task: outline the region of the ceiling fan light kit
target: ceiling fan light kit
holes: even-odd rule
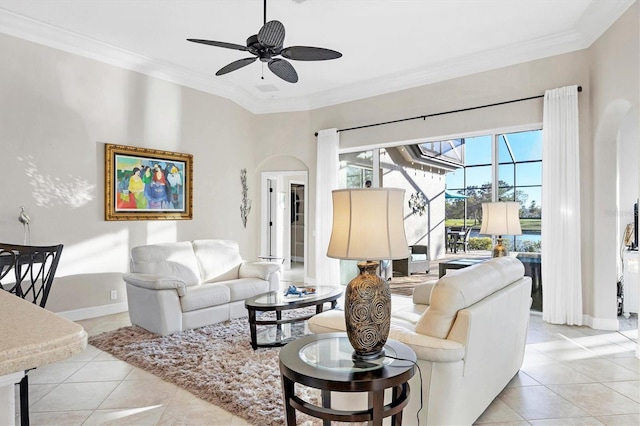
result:
[[[239,69],[252,63],[258,59],[262,62],[267,63],[270,70],[278,77],[290,83],[295,83],[299,80],[297,73],[292,65],[285,59],[303,61],[315,61],[328,60],[340,58],[342,54],[336,51],[324,48],[305,46],[292,46],[283,48],[285,33],[284,25],[275,19],[266,23],[266,0],[264,0],[264,24],[257,34],[249,37],[246,42],[246,46],[232,43],[198,39],[186,39],[191,42],[243,51],[251,53],[255,57],[244,58],[234,61],[217,71],[215,75],[220,76]]]

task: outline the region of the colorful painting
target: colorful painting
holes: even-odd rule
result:
[[[116,145],[106,144],[105,154],[106,158],[106,203],[105,216],[106,220],[163,220],[192,219],[192,196],[191,192],[192,176],[192,155],[172,152]]]

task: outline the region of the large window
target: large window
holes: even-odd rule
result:
[[[446,175],[446,226],[472,227],[471,237],[477,237],[481,224],[482,202],[495,201],[516,201],[521,205],[520,218],[523,235],[505,237],[511,248],[520,251],[540,251],[542,172],[542,130],[495,134],[463,139],[459,151],[463,154],[460,167]]]
[[[446,182],[447,191],[445,193],[447,226],[462,227],[472,227],[472,234],[477,234],[481,224],[482,202],[492,201],[492,135],[462,139],[464,148],[464,156],[461,167],[452,172],[447,173]]]
[[[540,251],[541,231],[542,162],[542,131],[532,131],[497,135],[499,168],[498,173],[499,186],[498,201],[516,201],[521,205],[520,220],[523,232],[521,236],[510,237],[514,246],[519,251]]]

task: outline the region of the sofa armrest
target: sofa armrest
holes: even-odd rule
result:
[[[454,362],[463,360],[465,355],[465,346],[458,342],[450,340],[438,338],[420,334],[401,327],[394,327],[392,324],[390,332],[390,337],[407,345],[415,352],[418,359],[434,362]]]
[[[239,278],[259,278],[268,281],[271,274],[280,271],[280,265],[270,262],[244,262],[240,265],[239,272]]]
[[[123,280],[128,284],[138,287],[153,290],[176,290],[178,296],[185,296],[187,291],[185,282],[178,278],[174,277],[170,277],[151,274],[133,273],[125,273],[123,276]]]
[[[413,298],[413,303],[415,304],[430,305],[430,300],[431,292],[436,283],[435,281],[433,282],[429,282],[417,285],[414,287]]]

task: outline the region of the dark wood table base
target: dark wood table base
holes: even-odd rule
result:
[[[398,426],[402,425],[402,411],[409,401],[410,389],[408,382],[415,372],[416,355],[408,346],[390,339],[385,346],[385,351],[396,355],[379,360],[380,365],[374,366],[369,365],[363,368],[354,365],[351,359],[352,349],[349,344],[346,333],[328,333],[308,336],[290,343],[281,350],[279,357],[283,391],[283,399],[287,426],[296,426],[296,411],[321,419],[324,426],[328,426],[333,422],[368,422],[375,426],[381,426],[384,418],[391,417],[391,425]],[[345,393],[368,393],[367,409],[342,410],[331,408],[331,391]],[[321,407],[306,401],[295,395],[295,383],[315,388],[321,390]],[[391,389],[391,402],[384,404],[385,389]],[[307,351],[313,354],[311,360],[300,352]]]
[[[250,329],[251,345],[254,350],[260,347],[281,347],[288,343],[286,340],[276,340],[270,343],[258,343],[257,338],[257,325],[276,325],[279,332],[281,329],[281,324],[289,324],[302,322],[314,316],[312,315],[305,315],[297,316],[292,318],[282,319],[282,310],[275,311],[276,315],[276,320],[263,320],[257,319],[257,309],[248,308],[248,318]],[[314,315],[323,312],[324,308],[324,303],[316,305],[316,311]],[[334,300],[329,303],[331,303],[331,309],[335,309],[338,300]]]
[[[382,425],[383,418],[392,416],[391,425],[398,426],[402,425],[402,411],[409,401],[410,391],[408,383],[392,388],[392,402],[384,405],[384,389],[369,393],[369,408],[365,410],[339,410],[330,408],[331,404],[331,392],[322,390],[322,406],[318,407],[296,396],[294,390],[294,382],[283,376],[283,390],[287,425],[296,425],[296,410],[311,416],[322,419],[324,426],[330,426],[332,421],[341,422],[364,422],[371,421],[374,426]]]

